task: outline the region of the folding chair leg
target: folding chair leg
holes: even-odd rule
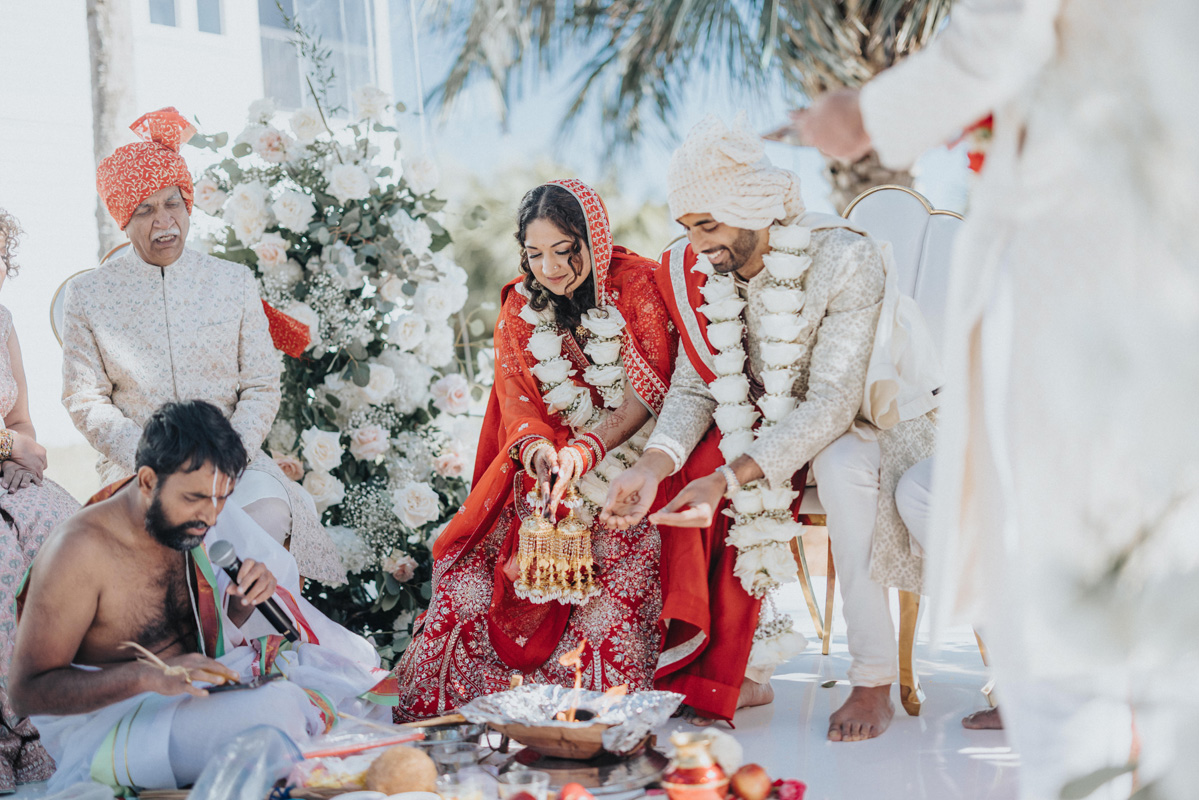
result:
[[[997,707],[998,703],[997,699],[994,695],[995,681],[992,677],[981,690],[991,708]],[[975,630],[975,634],[983,664],[989,668],[990,662],[989,653],[980,635]]]
[[[918,716],[925,698],[914,665],[914,647],[919,618],[920,594],[900,590],[899,594],[900,606],[899,663],[901,704],[910,716]]]
[[[815,598],[803,543],[802,538],[798,537],[791,542],[791,548],[797,565],[798,575],[808,609],[815,627],[817,636],[823,640],[824,636],[824,628],[820,611]]]
[[[822,655],[829,655],[834,603],[836,574],[831,545],[830,544],[827,563],[827,577],[826,600],[824,619],[824,627],[822,641]]]

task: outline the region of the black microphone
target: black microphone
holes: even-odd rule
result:
[[[270,624],[290,642],[299,641],[300,633],[273,598],[269,598],[256,606]],[[222,568],[236,583],[242,564],[232,545],[227,540],[218,540],[207,549],[211,563]]]

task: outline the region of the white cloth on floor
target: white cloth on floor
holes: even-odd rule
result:
[[[825,512],[829,541],[843,601],[849,651],[852,658],[849,674],[851,685],[869,687],[884,685],[898,681],[898,655],[895,630],[889,604],[888,589],[870,577],[871,553],[880,486],[881,453],[878,439],[863,439],[852,431],[837,438],[812,460],[812,468]]]
[[[54,792],[90,777],[143,788],[174,788],[182,781],[194,780],[204,759],[235,734],[261,723],[279,727],[300,744],[324,731],[327,721],[305,689],[313,690],[333,709],[361,717],[390,716],[390,710],[359,698],[388,675],[379,668],[379,655],[368,641],[329,620],[300,596],[298,569],[290,555],[237,506],[229,503],[205,538],[205,547],[221,539],[231,542],[240,560],[252,559],[265,563],[297,605],[306,627],[320,644],[302,643],[278,654],[273,664],[287,675],[287,680],[259,688],[201,698],[143,693],[90,713],[65,716],[34,716],[44,744],[59,766],[48,787]],[[229,621],[224,603],[219,602],[225,654],[218,659],[248,681],[258,672],[261,656],[256,637],[276,633],[258,611],[239,629]],[[217,590],[222,598],[232,579],[216,569]],[[171,752],[193,754],[174,764]]]

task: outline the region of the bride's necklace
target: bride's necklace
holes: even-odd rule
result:
[[[710,387],[717,404],[714,418],[721,435],[720,450],[730,464],[797,406],[792,388],[797,372],[794,366],[803,349],[799,341],[809,324],[801,313],[805,300],[802,279],[812,262],[807,253],[811,231],[800,226],[775,226],[770,229],[770,251],[763,256],[765,274],[759,278],[757,291],[767,312],[758,319],[757,335],[763,368],[760,373],[761,386],[752,392],[746,359],[747,328],[743,318],[747,303],[738,292],[738,276],[716,274],[706,256],[700,255],[694,269],[709,276],[701,291],[706,302],[697,310],[708,319],[707,338],[715,350],[714,365],[717,377]],[[738,548],[734,572],[748,594],[764,599],[749,666],[766,667],[782,663],[803,648],[804,637],[793,630],[791,619],[775,612],[771,595],[782,583],[797,580],[789,542],[802,533],[802,527],[791,517],[790,506],[797,494],[788,485],[772,490],[762,480],[746,484],[732,497],[733,510],[724,512],[734,518],[726,542]]]

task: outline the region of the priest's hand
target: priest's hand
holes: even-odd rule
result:
[[[673,499],[664,507],[650,517],[650,521],[656,525],[703,528],[712,524],[717,507],[728,488],[728,484],[723,476],[716,472],[708,476],[692,481]]]
[[[277,579],[264,564],[250,559],[245,559],[238,574],[238,582],[228,587],[227,592],[230,596],[228,614],[231,621],[239,627],[249,618],[255,607],[273,596],[277,586]],[[234,602],[233,598],[240,598],[240,602]]]
[[[855,89],[840,89],[820,96],[807,108],[792,113],[793,127],[804,145],[816,147],[827,156],[851,163],[858,161],[870,153],[873,145],[865,128],[859,101],[859,91]]]
[[[163,659],[168,668],[182,668],[188,673],[186,678],[181,674],[169,674],[159,666],[147,663],[137,665],[142,667],[141,690],[169,696],[186,693],[198,697],[207,696],[208,692],[203,688],[195,686],[192,682],[200,682],[218,685],[239,682],[241,677],[228,667],[213,659],[198,653],[190,653]]]

